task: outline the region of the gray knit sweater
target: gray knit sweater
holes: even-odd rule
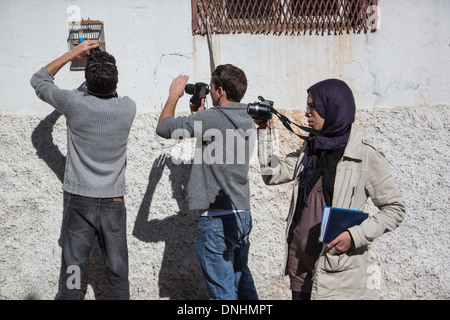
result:
[[[247,113],[245,104],[237,103],[231,103],[222,107],[216,107],[200,111],[193,115],[186,117],[166,117],[158,125],[156,129],[158,135],[165,138],[179,139],[181,135],[185,138],[197,138],[196,148],[195,148],[190,177],[187,188],[189,209],[194,210],[206,210],[210,209],[225,210],[243,210],[250,209],[250,194],[248,173],[250,160],[256,144],[256,130],[252,119]]]
[[[104,198],[122,196],[126,193],[125,186],[126,151],[129,133],[136,113],[136,106],[134,101],[128,97],[102,99],[88,94],[80,90],[61,90],[53,83],[54,77],[44,68],[42,68],[31,77],[31,84],[39,98],[51,105],[65,116],[67,127],[67,153],[63,189],[70,193],[91,197]]]

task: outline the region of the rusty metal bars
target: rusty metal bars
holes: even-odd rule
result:
[[[208,31],[208,24],[212,34],[229,34],[238,33],[290,35],[315,34],[338,34],[354,32],[358,33],[370,31],[367,21],[367,8],[371,5],[378,5],[378,0],[192,0],[192,26],[193,34],[205,35]]]

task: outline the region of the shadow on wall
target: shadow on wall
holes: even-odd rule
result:
[[[146,242],[165,242],[165,247],[159,275],[159,297],[168,297],[172,299],[192,299],[199,300],[208,299],[201,270],[196,255],[194,244],[198,217],[196,213],[189,210],[186,198],[186,189],[190,171],[190,165],[183,164],[177,165],[167,155],[161,155],[155,159],[149,175],[149,182],[138,212],[134,227],[133,234],[137,239]],[[172,196],[177,202],[179,210],[176,214],[163,219],[149,219],[151,205],[156,187],[162,176],[165,165],[170,171],[169,179],[172,189]]]
[[[52,133],[55,124],[61,116],[59,112],[55,110],[43,119],[34,130],[31,137],[32,142],[38,157],[44,161],[47,165],[56,175],[62,184],[64,179],[64,175],[66,158],[61,152],[58,147],[53,141]],[[105,270],[101,250],[97,241],[93,247],[89,258],[86,263],[84,272],[81,281],[81,300],[85,297],[89,283],[93,289],[94,293],[96,299],[108,299],[108,294]],[[61,210],[62,214],[62,223],[64,220],[64,211],[68,198],[68,194],[64,191]],[[58,243],[62,248],[62,233],[61,231]],[[57,292],[55,287],[55,297]],[[60,272],[64,272],[62,269]]]
[[[190,165],[183,164],[177,165],[166,155],[160,155],[154,162],[148,178],[148,185],[137,214],[133,230],[133,236],[143,242],[165,242],[165,248],[159,274],[159,296],[171,299],[208,299],[207,293],[200,267],[196,255],[194,246],[197,220],[197,214],[189,210],[186,198],[186,186],[189,179]],[[61,116],[59,112],[55,110],[43,119],[34,130],[31,137],[37,156],[45,162],[58,178],[63,184],[66,158],[53,141],[53,127]],[[85,298],[89,283],[92,287],[95,299],[100,300],[108,299],[108,292],[105,267],[101,250],[97,240],[86,263],[81,282],[81,299]],[[157,219],[151,219],[150,209],[154,193],[166,166],[170,171],[169,179],[172,187],[172,196],[177,202],[179,210],[176,214],[161,220]],[[62,220],[64,222],[64,210],[69,195],[64,192],[61,206]],[[62,247],[61,232],[58,243]],[[154,253],[148,252],[148,257]]]

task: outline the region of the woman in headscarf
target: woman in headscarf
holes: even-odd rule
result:
[[[286,266],[285,273],[289,276],[293,300],[333,298],[338,299],[362,299],[371,297],[370,286],[368,282],[367,246],[377,237],[396,228],[404,218],[405,210],[402,198],[390,173],[388,164],[380,150],[361,136],[352,126],[355,118],[355,104],[352,92],[345,82],[335,79],[328,79],[311,86],[308,90],[307,106],[305,115],[308,120],[308,126],[314,130],[299,149],[281,161],[274,155],[277,143],[272,120],[267,121],[255,120],[260,129],[258,146],[259,150],[261,170],[264,182],[269,185],[274,185],[294,181],[294,186],[286,231]],[[328,244],[318,242],[324,205],[361,211],[369,196],[380,211],[358,225],[348,229]]]

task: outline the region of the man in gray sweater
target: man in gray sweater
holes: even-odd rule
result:
[[[161,114],[156,131],[161,137],[174,139],[185,138],[197,138],[189,182],[187,187],[189,208],[196,211],[200,214],[195,242],[196,250],[206,281],[208,292],[211,299],[227,300],[246,299],[254,300],[258,299],[252,276],[248,267],[249,235],[252,228],[252,220],[250,212],[250,195],[248,174],[250,158],[255,146],[256,138],[256,130],[253,122],[246,110],[246,105],[239,103],[247,90],[247,80],[244,72],[235,66],[229,64],[218,66],[211,75],[210,92],[214,107],[204,110],[204,99],[199,107],[191,104],[192,115],[185,117],[174,117],[175,108],[179,99],[183,94],[188,78],[187,76],[180,76],[174,79],[169,90],[169,97]]]
[[[63,188],[70,195],[65,212],[62,231],[62,250],[61,283],[56,299],[80,299],[80,281],[84,267],[97,236],[104,258],[110,299],[129,299],[128,258],[126,235],[126,209],[124,201],[125,185],[126,151],[129,133],[136,113],[136,106],[134,101],[128,97],[118,97],[116,91],[118,76],[115,58],[106,52],[96,49],[99,44],[94,41],[84,41],[34,74],[31,79],[31,84],[39,98],[51,105],[65,116],[67,125],[67,156]],[[69,61],[87,56],[85,75],[86,85],[74,90],[64,90],[57,87],[53,82],[55,74]]]

